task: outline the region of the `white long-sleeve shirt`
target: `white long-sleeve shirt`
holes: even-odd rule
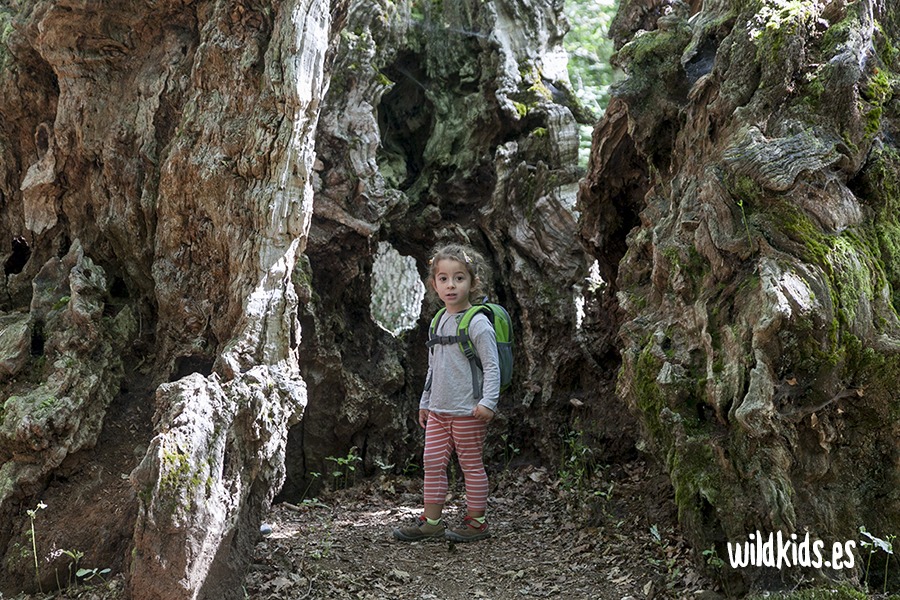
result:
[[[478,403],[496,412],[500,389],[500,370],[494,330],[489,318],[483,314],[478,314],[470,321],[469,334],[483,368],[482,372],[475,372],[476,383],[482,386],[482,399],[477,402],[474,397],[473,374],[469,361],[458,344],[435,344],[429,353],[429,366],[426,382],[430,381],[421,397],[419,408],[454,416],[467,416],[472,414]],[[464,312],[454,314],[444,313],[435,333],[440,336],[456,336],[458,320],[462,319]]]

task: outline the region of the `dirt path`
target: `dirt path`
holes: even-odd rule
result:
[[[465,545],[431,541],[410,544],[392,540],[391,528],[420,514],[421,481],[407,478],[384,478],[324,496],[317,502],[276,505],[269,516],[273,532],[260,542],[245,589],[249,599],[382,599],[421,600],[555,598],[577,599],[684,598],[714,587],[694,567],[676,529],[670,488],[662,476],[640,461],[609,469],[592,487],[596,492],[564,490],[546,470],[529,467],[492,476],[496,486],[490,498],[489,516],[494,536],[488,540]],[[455,524],[462,516],[461,483],[448,506],[449,523]]]
[[[381,477],[297,505],[286,503],[275,505],[266,519],[273,531],[259,542],[242,594],[248,600],[425,600],[558,598],[568,600],[650,600],[668,598],[699,600],[721,599],[711,582],[698,572],[677,529],[671,487],[659,470],[638,461],[606,468],[581,490],[566,489],[547,469],[527,467],[490,474],[493,488],[489,498],[489,515],[493,537],[473,544],[450,544],[442,540],[407,544],[392,539],[392,527],[410,521],[421,512],[421,478]],[[126,595],[121,574],[102,586],[82,586],[56,594],[31,596],[20,594],[14,600],[119,600]],[[448,522],[455,525],[463,515],[462,481],[455,483],[447,510]]]

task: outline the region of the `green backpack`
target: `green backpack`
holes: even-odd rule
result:
[[[500,372],[500,387],[501,393],[511,385],[513,366],[513,338],[511,318],[505,308],[497,304],[485,302],[468,308],[457,326],[456,336],[438,336],[436,332],[441,319],[446,312],[446,308],[441,308],[432,319],[429,331],[429,338],[426,345],[429,349],[438,344],[445,345],[458,343],[461,350],[468,359],[472,369],[475,400],[481,400],[483,393],[477,384],[476,370],[483,371],[482,363],[468,334],[470,323],[477,313],[483,313],[488,317],[494,328],[498,352]],[[431,388],[429,380],[427,387]]]

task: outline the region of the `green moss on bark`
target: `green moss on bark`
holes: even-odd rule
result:
[[[900,155],[893,148],[879,145],[873,148],[859,181],[859,189],[855,192],[875,211],[873,231],[876,239],[877,250],[884,273],[892,292],[892,302],[895,310],[900,309]]]
[[[757,3],[758,7],[755,11],[755,17],[752,22],[751,38],[756,41],[758,50],[757,56],[760,62],[771,60],[778,60],[783,51],[786,40],[794,38],[801,32],[812,26],[817,16],[818,6],[805,0],[763,0]]]

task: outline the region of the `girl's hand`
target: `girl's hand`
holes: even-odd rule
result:
[[[422,428],[426,428],[426,424],[429,416],[429,410],[425,409],[419,409],[419,423]]]
[[[484,406],[480,404],[476,406],[473,412],[473,416],[478,419],[486,423],[490,422],[493,418],[495,413],[491,410]]]

